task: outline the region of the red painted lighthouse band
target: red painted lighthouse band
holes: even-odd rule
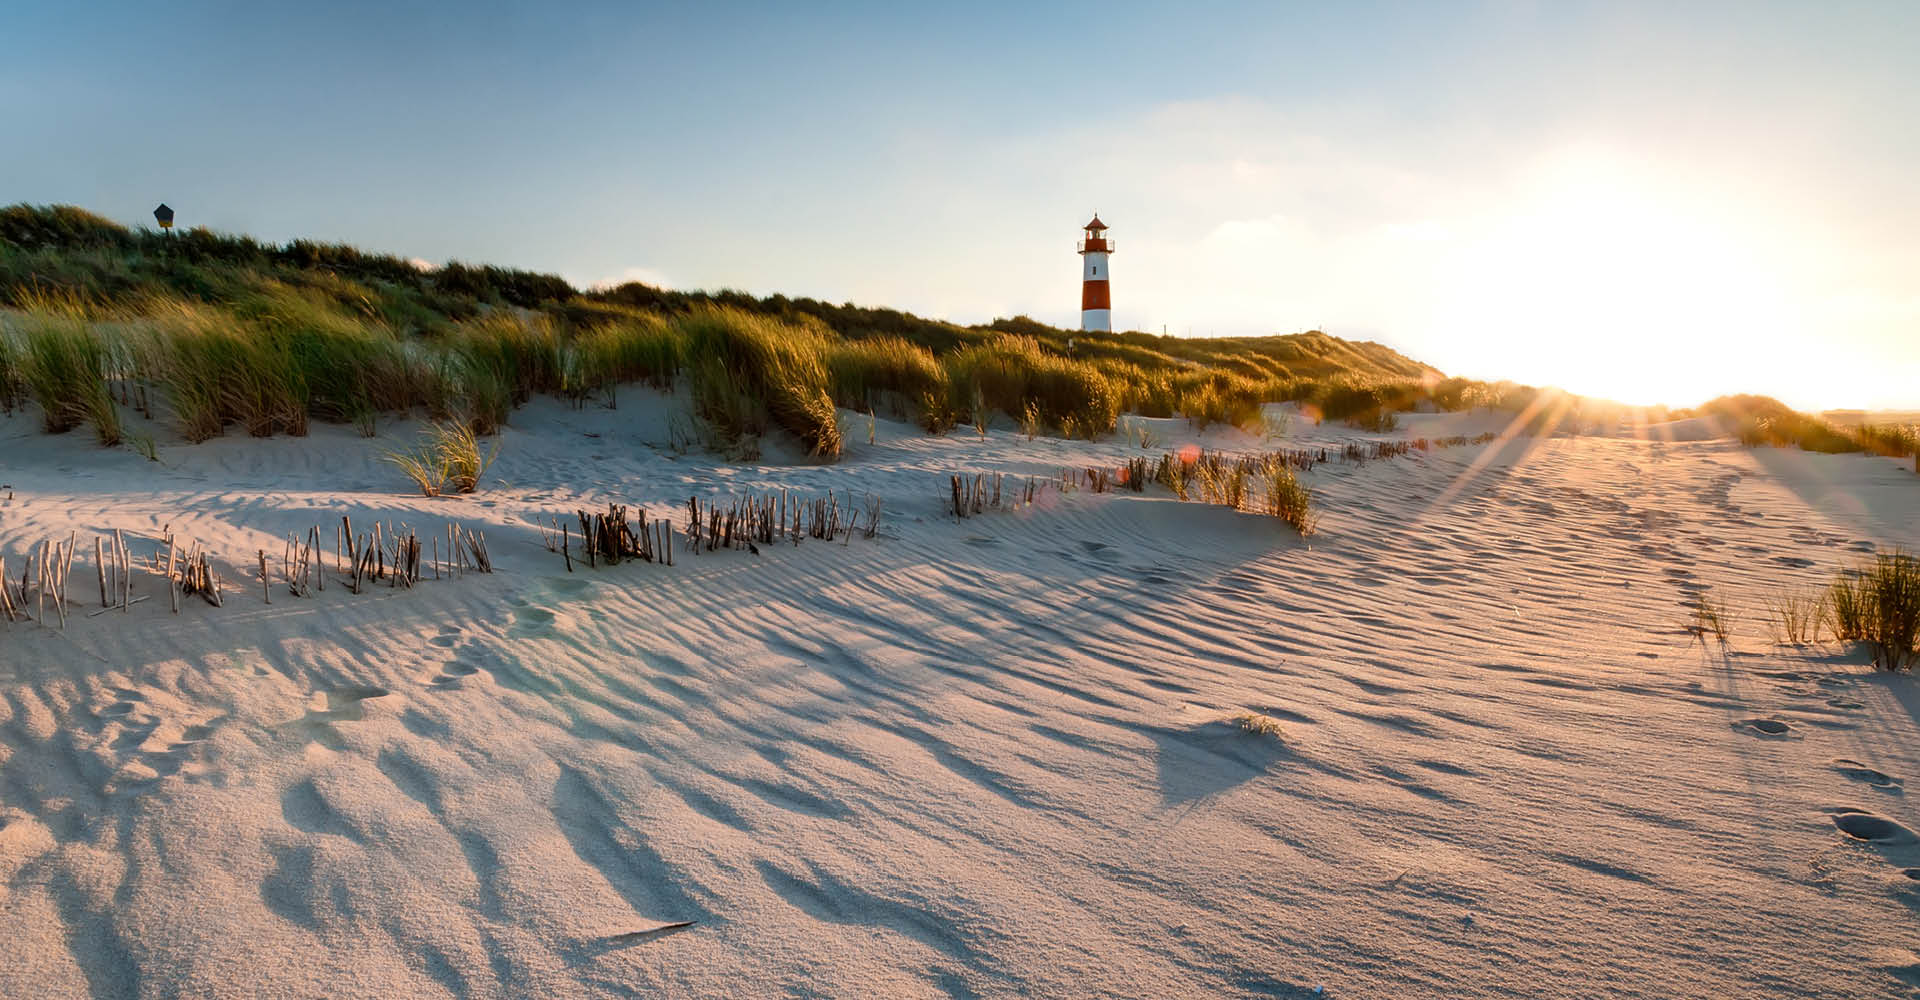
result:
[[[1086,279],[1083,284],[1082,310],[1109,309],[1110,305],[1108,279]]]

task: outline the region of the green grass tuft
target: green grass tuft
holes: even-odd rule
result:
[[[1863,642],[1871,649],[1874,664],[1881,669],[1895,671],[1909,668],[1920,661],[1920,560],[1902,550],[1877,555],[1872,562],[1838,574],[1828,590],[1832,631],[1839,640]]]
[[[795,435],[813,456],[831,459],[840,454],[842,442],[824,358],[828,339],[820,330],[771,320],[735,309],[709,308],[695,311],[677,322],[690,354],[699,360],[691,372],[696,408],[702,417],[731,436],[757,432],[746,405],[749,400],[764,408],[771,423]]]
[[[435,497],[447,492],[472,493],[478,490],[481,478],[498,456],[501,444],[496,440],[491,451],[483,453],[471,425],[465,422],[442,422],[430,426],[413,448],[386,452],[385,458],[411,480],[424,496]]]
[[[18,365],[18,377],[41,410],[43,429],[50,433],[62,433],[91,422],[101,445],[117,445],[123,437],[118,412],[109,393],[105,374],[106,352],[100,337],[79,311],[35,308],[24,315],[25,330]]]
[[[1783,591],[1767,601],[1768,626],[1775,643],[1781,645],[1802,645],[1817,642],[1828,613],[1829,591],[1816,588],[1802,588]]]

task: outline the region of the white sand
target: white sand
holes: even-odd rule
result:
[[[1920,545],[1920,479],[1886,459],[1744,450],[1727,441],[1517,440],[1312,473],[1327,515],[1311,546],[1270,521],[1148,494],[1050,496],[1039,508],[957,522],[939,511],[950,470],[1034,472],[1120,460],[1125,447],[963,433],[936,440],[883,420],[873,448],[857,420],[841,464],[728,465],[667,450],[671,403],[630,390],[616,412],[539,404],[517,414],[489,489],[470,499],[409,498],[378,452],[406,438],[318,427],[311,438],[162,444],[162,465],[0,419],[1,550],[12,567],[38,538],[82,531],[77,601],[94,605],[89,530],[173,530],[214,544],[239,582],[255,549],[344,514],[483,527],[501,572],[353,596],[337,585],[304,600],[239,584],[224,609],[155,600],[56,630],[16,623],[0,641],[0,997],[1130,996],[1528,997],[1910,996],[1920,982],[1920,844],[1849,841],[1834,818],[1854,809],[1920,830],[1901,782],[1920,779],[1920,692],[1837,647],[1775,648],[1760,625],[1762,596],[1788,581],[1814,582],[1874,546]],[[884,536],[566,573],[530,522],[612,499],[681,514],[688,496],[771,486],[873,492],[887,503]],[[1706,647],[1684,631],[1691,592],[1703,585],[1737,611],[1731,650]],[[1407,416],[1399,435],[1471,433],[1497,417]],[[1250,708],[1282,720],[1284,740],[1241,735],[1224,720]],[[1295,419],[1290,443],[1335,444],[1361,434]],[[1210,444],[1254,448],[1237,432],[1211,432]]]

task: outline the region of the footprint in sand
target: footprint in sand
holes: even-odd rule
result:
[[[306,715],[296,722],[309,740],[336,751],[344,750],[348,745],[342,734],[332,723],[363,720],[366,714],[362,703],[366,700],[385,696],[390,693],[387,689],[373,686],[349,686],[315,692]]]
[[[307,714],[308,721],[359,721],[365,718],[365,710],[362,703],[367,700],[386,696],[391,693],[383,687],[353,685],[316,692]]]
[[[513,611],[509,615],[509,634],[516,636],[537,636],[549,634],[554,630],[555,615],[552,611],[535,606],[530,606]]]
[[[459,688],[463,679],[474,675],[481,671],[479,667],[456,660],[446,662],[439,674],[432,679],[429,686],[441,690]]]
[[[1862,703],[1840,698],[1836,698],[1827,700],[1826,704],[1831,707],[1843,710],[1859,710],[1865,708]]]
[[[1920,841],[1910,829],[1893,820],[1857,809],[1843,808],[1832,811],[1831,817],[1834,824],[1843,833],[1854,840],[1879,844],[1912,844]]]
[[[95,714],[99,717],[110,719],[125,719],[140,709],[144,700],[141,692],[128,688],[118,687],[110,689],[110,692],[117,700],[103,708],[97,709]]]
[[[1734,729],[1747,732],[1753,735],[1768,738],[1784,738],[1792,736],[1795,730],[1790,724],[1782,720],[1767,718],[1755,718],[1738,721],[1732,725]]]
[[[1898,789],[1902,781],[1885,773],[1850,759],[1835,759],[1832,766],[1840,773],[1848,778],[1881,788]]]

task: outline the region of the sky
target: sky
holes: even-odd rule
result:
[[[1920,3],[1602,3],[1601,2],[952,4],[12,3],[0,7],[0,202],[73,203],[134,225],[165,200],[182,226],[337,241],[436,262],[455,259],[557,272],[582,286],[627,280],[882,305],[971,324],[1016,314],[1077,326],[1080,227],[1097,209],[1117,246],[1111,267],[1115,326],[1181,335],[1255,335],[1312,329],[1385,343],[1451,374],[1512,379],[1637,403],[1690,405],[1725,392],[1767,392],[1800,407],[1920,408]]]

